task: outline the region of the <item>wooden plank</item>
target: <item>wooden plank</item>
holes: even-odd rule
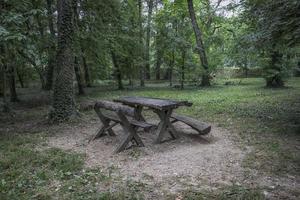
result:
[[[97,101],[94,106],[94,108],[102,108],[113,111],[117,111],[120,110],[126,115],[133,117],[135,116],[135,112],[133,108],[114,102],[108,101],[101,100],[103,101]]]
[[[141,106],[146,106],[152,108],[161,110],[165,110],[171,108],[176,108],[179,106],[187,105],[188,106],[192,105],[192,104],[186,101],[178,101],[166,99],[151,98],[143,97],[122,97],[113,101],[118,102],[128,105],[134,107],[138,105]]]
[[[135,126],[143,128],[151,128],[155,126],[154,124],[148,123],[143,121],[139,121],[132,118],[128,118],[129,123]],[[117,122],[121,122],[121,120],[117,115],[111,114],[104,114],[105,117],[113,121]]]
[[[195,130],[199,132],[199,134],[203,135],[208,134],[211,130],[211,126],[204,122],[202,122],[193,118],[187,116],[175,114],[175,113],[170,116],[174,119],[177,120],[171,123],[175,123],[176,121],[180,121],[188,125]]]

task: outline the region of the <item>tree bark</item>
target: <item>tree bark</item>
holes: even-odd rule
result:
[[[271,59],[270,66],[271,64],[270,68],[274,70],[276,70],[279,72],[272,76],[266,77],[266,86],[269,87],[282,87],[284,86],[284,82],[280,73],[281,69],[281,68],[277,66],[281,64],[280,63],[282,58],[282,53],[281,55],[278,51],[274,50],[271,55]]]
[[[57,65],[55,69],[56,79],[55,78],[53,97],[52,109],[49,116],[51,121],[55,122],[59,122],[70,119],[76,112],[74,94],[73,88],[74,68],[74,53],[72,49],[73,45],[74,29],[74,25],[73,21],[74,17],[73,7],[76,2],[73,0],[58,0],[57,8],[58,12],[58,33],[57,56]]]
[[[123,90],[124,88],[122,82],[122,77],[120,69],[118,62],[118,61],[114,52],[112,51],[111,50],[112,61],[115,69],[114,72],[116,79],[117,79],[118,87],[119,90]]]
[[[55,55],[56,47],[55,42],[56,38],[55,33],[53,20],[52,1],[54,0],[47,0],[47,11],[48,25],[50,33],[49,47],[48,52],[48,62],[46,70],[46,77],[45,90],[51,90],[53,86],[53,81],[54,69],[56,64]]]
[[[10,101],[13,102],[17,102],[19,101],[16,90],[15,77],[15,67],[13,66],[9,66],[9,78],[10,94]]]
[[[173,49],[172,54],[172,58],[170,62],[169,73],[169,86],[172,87],[173,83],[173,78],[172,80],[173,76],[173,70],[175,62],[175,52]]]
[[[39,68],[36,63],[35,60],[33,60],[30,56],[26,55],[23,51],[19,50],[18,53],[30,63],[34,68],[38,74],[41,82],[41,88],[44,89],[45,89],[46,85],[45,87],[45,80],[44,78],[42,69]]]
[[[20,72],[19,72],[18,67],[16,71],[20,84],[21,88],[24,88],[24,83],[22,75]]]
[[[186,54],[185,50],[182,50],[182,59],[181,74],[181,83],[180,88],[183,89],[184,89],[184,85],[185,75],[185,60]]]
[[[7,73],[7,66],[4,66],[3,64],[2,69],[2,79],[3,83],[2,81],[3,86],[2,84],[3,96],[3,112],[8,113],[11,111],[9,105],[8,101],[7,100],[7,94],[6,92],[7,88],[6,90],[7,86],[6,87],[7,83],[7,77],[6,79],[7,75],[6,77]]]
[[[156,80],[160,80],[160,69],[162,62],[162,57],[161,53],[162,54],[160,50],[157,50],[157,52],[156,65],[155,70]]]
[[[202,33],[200,29],[196,20],[196,18],[193,4],[193,0],[187,0],[189,13],[196,40],[198,55],[199,53],[200,63],[201,63],[203,68],[204,68],[204,72],[202,76],[201,86],[209,86],[210,84],[210,78],[208,70],[208,63],[206,54],[202,39]]]
[[[81,48],[82,58],[82,59],[84,70],[85,79],[86,87],[92,87],[90,75],[90,71],[86,61],[86,59],[83,48]]]
[[[150,47],[151,31],[152,12],[153,10],[153,0],[148,0],[148,9],[147,24],[146,41],[146,68],[145,66],[146,72],[145,77],[148,81],[150,78]]]
[[[85,93],[83,87],[80,68],[79,62],[77,56],[75,56],[74,61],[74,67],[76,78],[78,91],[78,95],[84,95]]]
[[[160,40],[161,42],[160,38],[161,32],[160,28],[157,28],[155,38],[156,55],[156,59],[155,72],[155,78],[156,80],[160,80],[161,76],[160,74],[161,72],[161,68],[160,70],[162,62],[162,61],[164,50],[162,46],[161,45]],[[158,10],[158,0],[156,0],[156,13]]]
[[[140,53],[140,86],[143,87],[145,86],[145,69],[143,61],[144,61],[144,55],[143,50],[144,52],[143,41],[143,35],[142,18],[142,0],[138,0],[138,4],[139,18],[139,41],[141,50]]]

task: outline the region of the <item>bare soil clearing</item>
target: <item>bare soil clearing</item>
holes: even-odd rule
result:
[[[74,126],[70,129],[59,132],[49,139],[49,146],[56,147],[87,154],[86,165],[90,167],[100,166],[107,169],[112,168],[118,168],[121,174],[128,178],[139,181],[162,182],[171,184],[169,190],[179,184],[168,180],[179,180],[183,179],[188,180],[189,184],[197,185],[204,182],[214,184],[229,184],[233,181],[240,180],[243,176],[243,170],[240,165],[246,152],[237,147],[229,137],[230,132],[214,126],[210,135],[205,137],[197,135],[194,131],[187,126],[181,123],[177,123],[176,127],[181,134],[180,139],[174,140],[168,140],[160,144],[152,144],[155,138],[155,134],[140,131],[139,134],[144,142],[146,147],[134,147],[122,152],[118,154],[113,154],[113,151],[119,143],[122,135],[122,130],[119,125],[114,129],[118,135],[117,137],[106,136],[87,143],[96,131],[100,124],[97,118],[93,117],[89,123]]]
[[[60,126],[51,130],[55,134],[49,138],[48,143],[49,147],[55,147],[86,154],[86,167],[99,167],[108,171],[115,169],[116,176],[121,176],[125,180],[129,179],[143,183],[147,185],[151,188],[150,194],[156,193],[157,194],[167,193],[176,194],[181,191],[193,188],[199,190],[203,189],[210,190],[218,189],[218,187],[235,184],[247,185],[255,187],[258,186],[265,189],[264,193],[268,198],[287,197],[291,199],[297,199],[297,194],[293,195],[288,193],[289,190],[296,191],[300,184],[296,176],[284,177],[279,177],[264,175],[256,170],[241,167],[243,160],[248,153],[255,150],[253,147],[243,146],[236,142],[239,140],[235,134],[216,126],[212,126],[212,132],[207,136],[200,136],[185,124],[179,123],[174,124],[176,128],[180,133],[180,138],[176,140],[171,140],[166,137],[166,141],[160,144],[154,144],[155,134],[139,131],[139,134],[146,147],[136,147],[130,148],[118,154],[113,154],[114,150],[119,143],[122,136],[122,130],[120,126],[115,127],[116,137],[107,136],[99,138],[89,143],[87,142],[95,133],[101,124],[98,119],[94,114],[85,116],[84,122],[76,125],[68,126],[63,128]]]
[[[293,194],[289,191],[297,191],[300,185],[299,180],[297,175],[282,174],[282,176],[277,176],[268,174],[252,169],[242,167],[243,161],[248,154],[255,150],[255,148],[239,144],[240,138],[234,133],[219,127],[213,125],[211,134],[208,136],[200,136],[189,127],[181,123],[175,124],[177,130],[181,133],[181,137],[176,140],[168,140],[160,144],[153,144],[156,134],[140,131],[139,134],[146,146],[142,148],[138,147],[131,148],[118,154],[113,154],[113,151],[119,143],[122,135],[122,129],[118,125],[114,130],[118,133],[116,137],[105,136],[88,143],[88,140],[94,135],[96,131],[101,125],[96,115],[93,111],[85,113],[80,119],[70,123],[49,126],[45,121],[46,115],[40,115],[40,113],[47,113],[48,107],[40,107],[33,110],[31,108],[27,109],[18,109],[13,121],[9,120],[3,120],[4,126],[0,128],[0,131],[7,132],[23,133],[30,132],[45,132],[49,135],[46,148],[50,147],[54,147],[86,154],[86,158],[85,163],[87,167],[99,167],[105,171],[111,173],[115,177],[122,180],[114,182],[114,184],[121,184],[130,179],[146,185],[145,193],[148,199],[162,197],[170,193],[176,195],[182,191],[192,189],[200,190],[204,189],[210,191],[228,185],[237,184],[263,188],[265,196],[271,199],[282,198],[297,199],[298,193]],[[158,121],[149,121],[155,123]]]

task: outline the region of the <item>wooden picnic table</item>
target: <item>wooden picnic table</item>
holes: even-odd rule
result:
[[[160,120],[160,121],[157,128],[157,137],[155,143],[161,143],[162,139],[166,132],[170,132],[169,133],[173,139],[178,138],[178,134],[170,120],[173,110],[181,106],[190,106],[193,104],[187,101],[181,101],[165,99],[152,98],[142,97],[132,97],[126,96],[128,97],[120,97],[119,99],[115,99],[114,102],[119,102],[125,105],[127,105],[134,108],[134,118],[137,120],[141,121],[145,121],[145,119],[142,115],[142,111],[144,107],[150,108],[152,110],[159,116]]]

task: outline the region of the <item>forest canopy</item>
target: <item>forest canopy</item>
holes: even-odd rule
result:
[[[299,75],[300,2],[296,0],[242,0],[238,1],[222,0],[103,0],[99,1],[77,0],[1,0],[0,14],[1,86],[0,94],[6,96],[6,89],[9,88],[11,101],[19,101],[16,87],[27,87],[31,84],[39,84],[42,90],[54,90],[54,102],[63,92],[65,96],[72,96],[73,82],[75,80],[78,95],[83,95],[86,87],[90,87],[102,81],[114,81],[119,89],[124,89],[124,84],[131,86],[137,85],[144,86],[148,80],[167,80],[170,86],[178,85],[182,90],[186,84],[193,83],[200,86],[207,86],[211,85],[219,72],[228,70],[237,74],[241,77],[264,77],[268,87],[282,87],[289,76]],[[57,103],[73,105],[73,96],[68,101]],[[68,106],[62,109],[72,112],[73,108]]]

